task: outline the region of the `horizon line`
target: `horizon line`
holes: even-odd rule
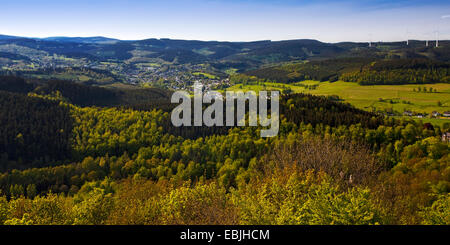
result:
[[[345,41],[331,42],[322,41],[318,39],[310,38],[281,39],[277,40],[269,39],[253,40],[249,41],[242,41],[220,40],[212,40],[190,39],[175,38],[163,37],[152,37],[141,39],[124,39],[100,35],[94,36],[63,36],[55,35],[57,36],[37,37],[21,36],[5,34],[0,33],[0,36],[5,36],[14,38],[37,39],[62,38],[102,38],[125,42],[141,41],[148,40],[170,40],[189,41],[212,42],[221,42],[240,43],[263,42],[280,42],[287,41],[306,40],[317,41],[323,43],[333,44],[346,43],[396,43],[410,41],[416,41],[423,42],[430,41],[432,42],[437,40],[434,38],[430,39],[410,39],[387,41],[382,41],[384,40],[376,41],[369,41],[371,40],[363,41],[353,41],[349,40]],[[437,39],[439,41],[450,41],[450,39]],[[43,40],[46,41],[52,41],[50,40]]]

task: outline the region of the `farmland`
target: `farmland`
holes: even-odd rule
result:
[[[336,95],[345,102],[347,102],[358,108],[366,110],[382,110],[391,109],[395,112],[402,113],[406,110],[418,113],[424,113],[429,114],[434,111],[442,112],[450,110],[450,84],[442,84],[444,83],[421,85],[385,85],[363,86],[353,83],[340,81],[332,83],[328,82],[307,81],[291,84],[269,83],[247,84],[249,85],[237,84],[227,89],[233,91],[241,90],[246,91],[251,90],[255,91],[266,90],[283,90],[289,88],[295,93],[307,93],[315,95],[326,95],[324,96]],[[419,87],[421,88],[426,87],[428,91],[431,87],[434,92],[418,92]],[[435,118],[432,122],[438,122],[443,121]]]

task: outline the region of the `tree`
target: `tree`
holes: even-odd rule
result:
[[[10,186],[10,193],[11,197],[17,198],[24,195],[24,189],[22,185],[17,184]]]
[[[37,192],[36,185],[34,184],[29,184],[26,189],[26,193],[28,198],[33,199],[35,196],[36,198]]]
[[[433,203],[431,207],[426,208],[421,211],[421,215],[423,218],[423,224],[428,225],[450,225],[450,194],[442,194],[444,195],[440,195],[438,199],[434,202]]]

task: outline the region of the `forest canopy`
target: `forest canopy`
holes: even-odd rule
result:
[[[135,91],[131,93],[120,90],[113,92],[121,98],[101,107],[90,105],[93,101],[83,103],[84,88],[58,82],[50,82],[27,94],[19,89],[16,93],[0,91],[1,123],[0,224],[305,224],[449,224],[450,157],[449,144],[441,140],[442,133],[449,131],[449,125],[438,126],[425,124],[420,121],[390,118],[357,109],[349,105],[324,97],[301,94],[284,95],[280,100],[281,112],[280,135],[273,138],[260,138],[259,127],[234,127],[212,130],[206,126],[185,131],[172,126],[166,104],[140,105],[123,101],[135,101],[151,92]],[[95,93],[109,101],[109,91],[94,86],[85,93]],[[151,94],[160,94],[163,99],[166,92],[154,89]]]
[[[358,83],[362,85],[404,84],[446,83],[450,83],[450,64],[446,62],[435,61],[427,59],[420,59],[416,58],[406,59],[386,59],[364,58],[339,58],[321,61],[314,61],[297,64],[291,64],[265,68],[244,72],[249,76],[254,76],[265,81],[285,83],[292,83],[307,80],[329,81],[333,82],[339,80]]]

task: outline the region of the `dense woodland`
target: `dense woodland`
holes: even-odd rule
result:
[[[0,150],[2,158],[1,170],[9,169],[11,167],[24,168],[36,166],[37,162],[45,162],[49,163],[52,160],[62,160],[70,156],[70,136],[72,132],[72,120],[68,107],[60,106],[59,101],[44,100],[24,95],[0,91],[0,120],[1,124],[0,133],[1,137]],[[12,166],[2,160],[17,160],[17,163]]]
[[[365,64],[371,63],[374,59],[368,58],[342,58],[340,59],[332,59],[320,61],[314,61],[296,64],[290,64],[279,66],[265,68],[249,71],[245,73],[247,75],[265,79],[269,81],[285,83],[291,83],[305,80],[334,81],[338,80],[340,75],[345,72],[359,70]]]
[[[291,64],[265,68],[249,71],[244,74],[266,81],[286,83],[290,83],[308,80],[329,81],[333,82],[339,80],[350,82],[356,82],[362,85],[404,84],[414,84],[437,83],[441,82],[446,83],[450,83],[450,64],[447,62],[442,62],[421,58],[395,59],[365,58],[341,58],[321,61],[314,61],[298,64]]]
[[[260,138],[259,127],[206,128],[174,128],[170,122],[170,106],[167,102],[168,93],[162,90],[113,90],[54,81],[35,85],[19,79],[23,84],[0,93],[1,123],[0,224],[304,224],[450,224],[450,144],[441,141],[442,133],[450,130],[449,124],[441,127],[410,120],[386,118],[322,97],[300,94],[284,95],[280,101],[281,120],[279,136],[272,138]],[[0,77],[0,85],[15,79]],[[144,104],[146,98],[154,99]],[[87,93],[91,99],[84,99]]]
[[[450,83],[450,64],[446,63],[420,59],[402,59],[398,60],[394,60],[378,61],[371,64],[363,66],[360,71],[345,73],[340,76],[341,81],[356,82],[362,85],[402,84],[413,84],[436,83],[441,82]]]

